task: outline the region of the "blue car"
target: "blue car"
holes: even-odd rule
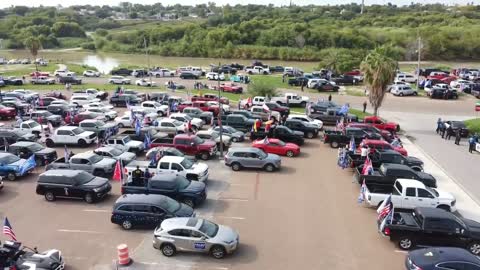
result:
[[[18,177],[24,176],[33,171],[36,165],[35,159],[34,155],[27,159],[22,159],[14,155],[9,153],[1,152],[0,155],[0,176],[4,177],[8,180],[13,181]]]
[[[448,269],[455,270],[480,270],[480,259],[465,249],[449,247],[436,247],[434,248],[428,248],[411,251],[406,258],[405,265],[407,270],[444,270]]]

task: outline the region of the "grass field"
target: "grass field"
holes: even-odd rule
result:
[[[480,133],[480,118],[473,118],[475,119],[471,119],[464,121],[464,122],[468,129],[469,129],[470,133]]]

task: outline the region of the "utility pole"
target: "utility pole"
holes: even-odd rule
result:
[[[421,57],[422,43],[420,34],[418,31],[417,46],[418,57],[417,64],[417,88],[420,84],[420,69]]]
[[[223,107],[221,101],[220,79],[220,71],[221,63],[219,62],[217,74],[217,79],[218,85],[217,83],[218,97],[219,109],[218,118],[218,122],[220,129],[219,135],[220,143],[220,158],[223,158],[223,142],[222,137],[223,133],[222,120]]]
[[[363,14],[364,10],[364,0],[362,0],[361,6],[361,10],[360,14]]]
[[[152,83],[152,75],[150,71],[150,62],[148,53],[146,37],[144,37],[144,42],[145,52],[147,60],[147,71],[149,75],[150,81],[151,85]]]

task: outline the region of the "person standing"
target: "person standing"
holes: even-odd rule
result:
[[[139,167],[137,164],[137,168],[132,172],[132,181],[134,186],[141,186],[142,181],[144,176],[144,174],[142,170],[141,171]]]
[[[445,138],[446,126],[444,122],[441,122],[440,130],[440,134],[442,139]]]
[[[446,140],[450,140],[450,139],[454,132],[452,127],[450,124],[446,130],[447,133],[445,138]]]
[[[304,84],[302,80],[301,85],[301,91],[304,92]]]
[[[458,128],[455,132],[455,143],[456,145],[460,145],[459,142],[460,144],[461,136],[461,128]]]
[[[363,113],[367,112],[366,111],[367,105],[367,101],[364,101],[363,104]]]
[[[475,151],[475,146],[476,144],[474,136],[471,136],[469,139],[469,153],[473,153],[474,149]]]
[[[150,179],[152,176],[147,167],[144,174],[144,185],[147,189],[148,187],[148,183]]]
[[[442,123],[443,123],[441,118],[438,118],[437,123],[436,133],[439,134],[440,130],[441,132],[441,127]]]

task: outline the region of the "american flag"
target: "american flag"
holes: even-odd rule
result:
[[[366,160],[365,158],[365,163],[364,163],[362,171],[362,175],[369,175],[372,170],[373,172],[373,168],[372,163],[370,159],[367,154]]]
[[[17,241],[15,233],[14,233],[12,228],[9,222],[7,217],[5,217],[3,229],[3,234],[11,237],[12,240]]]
[[[365,197],[366,187],[365,179],[364,179],[362,184],[361,187],[359,196],[357,200],[358,203],[361,203],[365,201]]]
[[[382,203],[378,208],[377,210],[378,216],[378,220],[380,220],[385,217],[392,211],[393,207],[393,205],[391,199],[391,193]]]
[[[394,213],[394,209],[395,208],[391,207],[391,211],[386,215],[380,224],[379,230],[382,234],[383,233],[388,221],[388,224],[392,224],[393,222]]]
[[[356,148],[355,141],[353,135],[352,135],[349,146],[349,151],[350,151],[354,152]]]

